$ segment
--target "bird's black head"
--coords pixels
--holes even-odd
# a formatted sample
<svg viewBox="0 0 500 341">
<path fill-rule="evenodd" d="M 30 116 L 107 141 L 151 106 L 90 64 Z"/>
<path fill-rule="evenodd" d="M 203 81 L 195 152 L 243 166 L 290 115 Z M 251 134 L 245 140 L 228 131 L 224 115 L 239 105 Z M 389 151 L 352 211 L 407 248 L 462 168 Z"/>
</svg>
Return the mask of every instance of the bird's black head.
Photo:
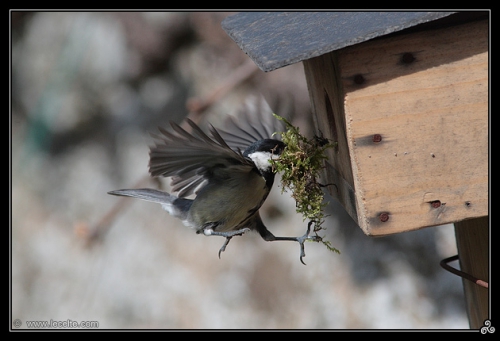
<svg viewBox="0 0 500 341">
<path fill-rule="evenodd" d="M 252 154 L 256 152 L 261 152 L 268 153 L 279 156 L 283 151 L 286 145 L 281 141 L 273 139 L 264 139 L 255 142 L 248 147 L 243 153 L 243 156 L 248 157 Z"/>
</svg>

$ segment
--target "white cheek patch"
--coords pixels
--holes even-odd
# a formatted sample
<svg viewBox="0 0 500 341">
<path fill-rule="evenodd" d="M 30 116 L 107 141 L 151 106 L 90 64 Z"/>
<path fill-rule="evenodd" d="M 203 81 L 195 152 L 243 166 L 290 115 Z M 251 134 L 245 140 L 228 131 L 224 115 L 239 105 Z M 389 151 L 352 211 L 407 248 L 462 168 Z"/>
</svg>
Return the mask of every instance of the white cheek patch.
<svg viewBox="0 0 500 341">
<path fill-rule="evenodd" d="M 264 171 L 264 172 L 269 170 L 271 166 L 271 164 L 269 161 L 271 158 L 274 159 L 278 158 L 279 156 L 275 154 L 273 154 L 269 152 L 255 152 L 253 153 L 248 155 L 252 160 L 256 166 L 260 171 Z"/>
</svg>

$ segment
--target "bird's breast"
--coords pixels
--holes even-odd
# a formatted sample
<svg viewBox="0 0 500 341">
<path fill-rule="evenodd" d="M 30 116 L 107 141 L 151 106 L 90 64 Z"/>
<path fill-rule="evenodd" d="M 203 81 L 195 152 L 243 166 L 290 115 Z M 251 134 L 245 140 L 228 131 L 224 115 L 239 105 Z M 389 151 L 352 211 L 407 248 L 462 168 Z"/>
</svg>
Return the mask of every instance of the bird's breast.
<svg viewBox="0 0 500 341">
<path fill-rule="evenodd" d="M 208 224 L 216 223 L 214 229 L 217 231 L 228 231 L 243 228 L 245 223 L 251 216 L 257 212 L 269 194 L 270 188 L 267 183 L 269 183 L 257 172 L 252 171 L 234 175 L 227 179 L 210 183 L 199 192 L 192 205 L 189 214 L 190 220 L 194 222 L 198 229 L 201 229 Z"/>
</svg>

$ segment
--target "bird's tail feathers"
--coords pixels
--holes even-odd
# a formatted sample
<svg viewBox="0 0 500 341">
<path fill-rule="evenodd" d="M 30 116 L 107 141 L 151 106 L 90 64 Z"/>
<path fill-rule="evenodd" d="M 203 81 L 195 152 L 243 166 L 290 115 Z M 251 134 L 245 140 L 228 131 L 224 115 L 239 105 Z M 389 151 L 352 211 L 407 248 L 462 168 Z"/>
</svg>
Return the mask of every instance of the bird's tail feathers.
<svg viewBox="0 0 500 341">
<path fill-rule="evenodd" d="M 185 225 L 190 225 L 187 221 L 187 215 L 192 203 L 192 199 L 179 198 L 166 192 L 153 189 L 122 189 L 120 190 L 110 191 L 108 194 L 120 196 L 127 196 L 161 204 L 164 210 L 166 210 L 169 214 L 182 220 Z"/>
<path fill-rule="evenodd" d="M 178 197 L 173 196 L 168 193 L 153 189 L 122 189 L 108 192 L 108 194 L 119 196 L 135 197 L 136 198 L 152 202 L 163 204 L 171 204 Z"/>
</svg>

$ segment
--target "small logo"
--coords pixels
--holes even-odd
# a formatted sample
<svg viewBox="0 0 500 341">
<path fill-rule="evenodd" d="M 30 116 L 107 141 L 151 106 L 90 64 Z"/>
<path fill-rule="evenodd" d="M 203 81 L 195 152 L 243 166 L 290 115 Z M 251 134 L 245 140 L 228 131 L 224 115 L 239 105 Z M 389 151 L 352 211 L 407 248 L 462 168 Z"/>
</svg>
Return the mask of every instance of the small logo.
<svg viewBox="0 0 500 341">
<path fill-rule="evenodd" d="M 485 320 L 484 323 L 485 327 L 484 325 L 480 330 L 481 333 L 484 334 L 489 333 L 493 333 L 495 332 L 495 328 L 492 326 L 491 325 L 491 321 L 489 320 Z"/>
<path fill-rule="evenodd" d="M 20 328 L 22 324 L 22 321 L 19 319 L 15 319 L 13 322 L 13 326 L 16 328 Z"/>
</svg>

